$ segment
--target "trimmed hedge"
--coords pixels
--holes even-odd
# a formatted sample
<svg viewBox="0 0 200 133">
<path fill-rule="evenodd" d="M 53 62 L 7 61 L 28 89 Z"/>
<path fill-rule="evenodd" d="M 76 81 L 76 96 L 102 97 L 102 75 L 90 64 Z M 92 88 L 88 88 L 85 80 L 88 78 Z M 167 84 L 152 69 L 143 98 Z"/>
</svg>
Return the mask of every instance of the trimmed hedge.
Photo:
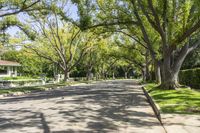
<svg viewBox="0 0 200 133">
<path fill-rule="evenodd" d="M 180 71 L 179 76 L 179 81 L 180 83 L 191 87 L 196 89 L 200 89 L 200 68 L 197 68 L 193 69 L 189 69 Z"/>
</svg>

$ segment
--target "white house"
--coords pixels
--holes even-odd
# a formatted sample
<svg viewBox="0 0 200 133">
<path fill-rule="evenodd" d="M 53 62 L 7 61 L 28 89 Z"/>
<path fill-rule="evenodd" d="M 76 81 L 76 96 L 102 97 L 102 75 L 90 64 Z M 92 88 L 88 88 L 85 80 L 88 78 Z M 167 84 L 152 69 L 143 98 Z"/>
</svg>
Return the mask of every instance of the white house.
<svg viewBox="0 0 200 133">
<path fill-rule="evenodd" d="M 0 61 L 0 77 L 16 77 L 17 75 L 17 68 L 22 65 L 19 64 L 19 63 L 11 61 L 1 60 Z"/>
</svg>

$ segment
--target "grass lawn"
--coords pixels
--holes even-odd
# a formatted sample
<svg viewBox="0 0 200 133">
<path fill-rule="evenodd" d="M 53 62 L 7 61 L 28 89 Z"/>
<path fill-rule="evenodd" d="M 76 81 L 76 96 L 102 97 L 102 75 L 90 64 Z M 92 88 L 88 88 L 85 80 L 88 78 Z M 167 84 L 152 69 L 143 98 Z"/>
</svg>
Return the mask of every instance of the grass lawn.
<svg viewBox="0 0 200 133">
<path fill-rule="evenodd" d="M 26 93 L 34 91 L 43 91 L 48 89 L 49 88 L 53 88 L 65 86 L 70 85 L 81 83 L 87 83 L 90 81 L 72 81 L 74 82 L 69 82 L 56 84 L 52 84 L 37 86 L 20 87 L 19 87 L 7 89 L 0 89 L 0 94 L 12 94 L 18 92 L 24 92 Z"/>
<path fill-rule="evenodd" d="M 157 85 L 153 83 L 149 83 L 151 84 L 147 84 L 145 88 L 150 94 L 153 98 L 156 103 L 160 106 L 162 112 L 165 113 L 173 113 L 190 114 L 200 114 L 200 92 L 186 88 L 182 88 L 178 90 L 165 90 L 157 88 L 156 87 Z"/>
<path fill-rule="evenodd" d="M 16 77 L 4 77 L 0 79 L 3 80 L 27 80 L 34 79 L 38 79 L 40 78 L 30 77 L 18 76 Z"/>
</svg>

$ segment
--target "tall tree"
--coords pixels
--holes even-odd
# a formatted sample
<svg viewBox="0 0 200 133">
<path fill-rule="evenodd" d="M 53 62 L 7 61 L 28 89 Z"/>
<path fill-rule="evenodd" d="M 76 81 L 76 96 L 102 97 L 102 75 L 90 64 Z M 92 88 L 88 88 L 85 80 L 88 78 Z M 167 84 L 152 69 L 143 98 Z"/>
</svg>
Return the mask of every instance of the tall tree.
<svg viewBox="0 0 200 133">
<path fill-rule="evenodd" d="M 146 0 L 132 0 L 128 1 L 110 0 L 105 2 L 104 0 L 97 0 L 95 5 L 98 9 L 96 13 L 97 18 L 91 18 L 90 21 L 91 25 L 86 26 L 86 28 L 92 28 L 102 26 L 122 26 L 126 25 L 127 29 L 132 26 L 140 30 L 142 40 L 145 44 L 148 49 L 153 60 L 158 67 L 161 66 L 162 74 L 161 87 L 165 89 L 174 89 L 179 87 L 178 80 L 178 74 L 180 70 L 182 64 L 186 56 L 194 49 L 200 44 L 200 40 L 196 36 L 200 28 L 200 21 L 199 17 L 200 11 L 199 4 L 199 0 L 179 0 L 181 1 L 173 0 Z M 151 37 L 150 33 L 154 33 L 154 35 L 158 37 L 155 43 Z M 158 45 L 158 49 L 154 49 L 154 44 Z"/>
<path fill-rule="evenodd" d="M 28 47 L 32 50 L 39 56 L 52 62 L 56 64 L 60 67 L 64 74 L 64 79 L 65 81 L 69 80 L 69 75 L 70 73 L 73 69 L 80 61 L 92 47 L 92 44 L 91 44 L 94 39 L 94 35 L 88 32 L 81 32 L 81 30 L 77 27 L 70 23 L 66 23 L 59 20 L 59 19 L 55 14 L 54 18 L 52 15 L 49 19 L 48 17 L 44 20 L 38 20 L 39 27 L 38 34 L 36 40 L 33 44 Z"/>
</svg>

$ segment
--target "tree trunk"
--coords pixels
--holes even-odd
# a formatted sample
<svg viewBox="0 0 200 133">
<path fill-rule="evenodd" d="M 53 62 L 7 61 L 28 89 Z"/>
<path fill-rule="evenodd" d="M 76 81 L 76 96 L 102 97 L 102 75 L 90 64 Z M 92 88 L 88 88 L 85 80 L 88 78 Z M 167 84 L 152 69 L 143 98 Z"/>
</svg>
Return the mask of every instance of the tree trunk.
<svg viewBox="0 0 200 133">
<path fill-rule="evenodd" d="M 95 74 L 96 80 L 99 80 L 100 78 L 99 74 L 100 75 L 97 71 Z"/>
<path fill-rule="evenodd" d="M 160 85 L 161 88 L 164 89 L 174 89 L 179 88 L 178 77 L 178 75 L 179 71 L 173 72 L 167 71 L 169 70 L 164 70 L 165 75 Z M 169 74 L 166 74 L 167 73 Z"/>
<path fill-rule="evenodd" d="M 108 79 L 107 74 L 108 73 L 104 73 L 104 80 L 107 80 Z"/>
<path fill-rule="evenodd" d="M 113 71 L 112 76 L 112 78 L 115 79 L 115 73 Z"/>
<path fill-rule="evenodd" d="M 149 81 L 150 79 L 149 64 L 150 66 L 149 61 L 149 52 L 150 51 L 146 50 L 145 57 L 145 75 L 146 73 L 145 77 L 146 81 Z"/>
<path fill-rule="evenodd" d="M 159 62 L 156 62 L 154 63 L 155 67 L 155 73 L 156 83 L 160 84 L 161 82 L 161 62 L 157 61 Z"/>
<path fill-rule="evenodd" d="M 142 71 L 142 77 L 143 81 L 146 81 L 146 72 L 143 68 L 141 71 Z"/>
<path fill-rule="evenodd" d="M 129 78 L 128 77 L 128 72 L 125 72 L 125 79 Z"/>
<path fill-rule="evenodd" d="M 65 70 L 64 75 L 64 82 L 70 81 L 69 80 L 70 76 L 70 72 L 67 70 Z"/>
<path fill-rule="evenodd" d="M 166 53 L 168 54 L 165 54 L 163 63 L 162 72 L 162 78 L 160 87 L 164 89 L 176 89 L 180 87 L 178 80 L 178 75 L 183 62 L 188 54 L 189 52 L 188 47 L 183 47 L 185 48 L 182 48 L 177 57 L 170 58 L 172 57 L 172 54 L 169 54 L 170 52 L 167 53 L 167 50 Z"/>
<path fill-rule="evenodd" d="M 145 63 L 142 69 L 143 82 L 144 81 L 149 81 L 150 79 L 149 67 L 147 66 L 146 65 Z"/>
<path fill-rule="evenodd" d="M 92 67 L 90 68 L 88 68 L 86 76 L 87 78 L 87 80 L 91 80 L 92 78 Z"/>
<path fill-rule="evenodd" d="M 147 81 L 151 80 L 150 79 L 150 74 L 148 65 L 145 65 L 145 69 L 146 73 L 145 71 L 146 76 L 145 74 L 146 80 Z"/>
</svg>

